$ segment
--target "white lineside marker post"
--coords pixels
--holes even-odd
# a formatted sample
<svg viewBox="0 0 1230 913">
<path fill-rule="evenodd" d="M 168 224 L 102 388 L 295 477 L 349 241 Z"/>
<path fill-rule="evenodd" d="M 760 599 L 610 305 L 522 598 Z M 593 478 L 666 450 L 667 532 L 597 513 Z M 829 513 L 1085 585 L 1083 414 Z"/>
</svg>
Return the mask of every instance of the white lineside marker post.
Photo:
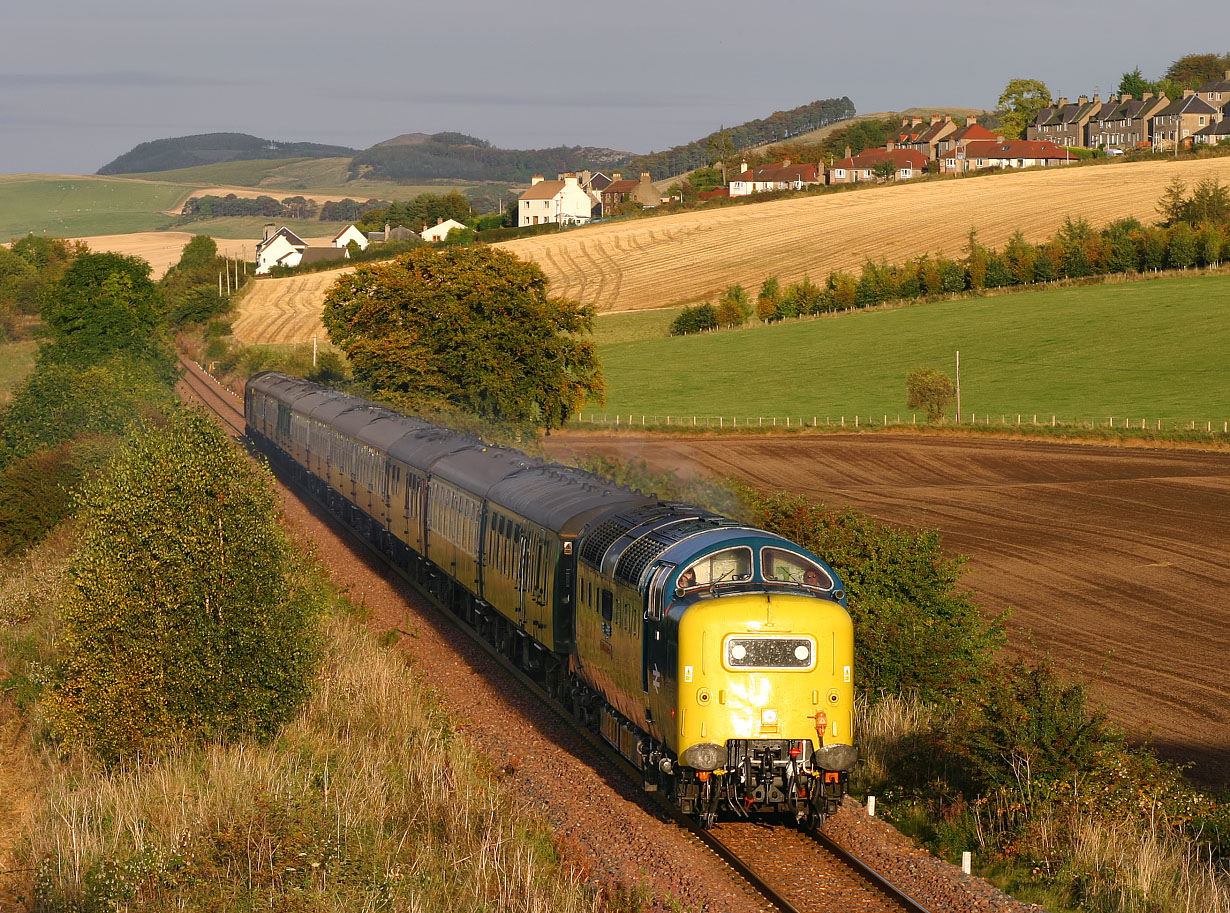
<svg viewBox="0 0 1230 913">
<path fill-rule="evenodd" d="M 313 352 L 312 363 L 314 368 L 317 367 L 317 357 L 318 353 L 317 336 L 313 334 L 312 340 Z"/>
<path fill-rule="evenodd" d="M 970 851 L 963 851 L 962 856 L 962 871 L 967 875 L 971 874 L 972 852 Z"/>
<path fill-rule="evenodd" d="M 876 797 L 870 794 L 867 798 L 867 812 L 870 817 L 874 817 L 876 810 Z"/>
</svg>

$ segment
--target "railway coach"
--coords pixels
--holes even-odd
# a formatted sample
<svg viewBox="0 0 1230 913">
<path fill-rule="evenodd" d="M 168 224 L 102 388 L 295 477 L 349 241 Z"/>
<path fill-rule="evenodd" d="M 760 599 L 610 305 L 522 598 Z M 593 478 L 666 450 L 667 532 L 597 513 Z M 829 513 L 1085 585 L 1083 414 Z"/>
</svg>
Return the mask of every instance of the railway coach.
<svg viewBox="0 0 1230 913">
<path fill-rule="evenodd" d="M 857 754 L 853 744 L 853 638 L 840 580 L 822 560 L 781 537 L 691 505 L 660 501 L 579 469 L 549 463 L 300 379 L 269 371 L 250 378 L 244 395 L 248 436 L 271 460 L 542 684 L 641 771 L 647 789 L 664 789 L 679 808 L 709 824 L 723 811 L 742 816 L 776 811 L 817 822 L 836 809 Z"/>
</svg>

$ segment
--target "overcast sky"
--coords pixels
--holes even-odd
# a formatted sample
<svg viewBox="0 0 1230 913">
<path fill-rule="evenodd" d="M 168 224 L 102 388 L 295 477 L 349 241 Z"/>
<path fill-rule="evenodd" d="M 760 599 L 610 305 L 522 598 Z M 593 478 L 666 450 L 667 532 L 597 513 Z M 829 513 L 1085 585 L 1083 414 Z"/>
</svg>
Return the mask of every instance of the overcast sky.
<svg viewBox="0 0 1230 913">
<path fill-rule="evenodd" d="M 1137 66 L 1152 79 L 1185 52 L 1225 52 L 1230 44 L 1230 15 L 1225 0 L 1173 0 L 1168 4 L 1079 0 L 949 5 L 891 0 L 834 3 L 785 0 L 765 4 L 716 0 L 638 0 L 598 5 L 536 0 L 297 2 L 122 0 L 4 0 L 0 87 L 0 173 L 90 173 L 142 141 L 199 133 L 242 132 L 273 140 L 322 142 L 362 148 L 402 133 L 453 130 L 479 136 L 507 149 L 587 144 L 643 153 L 687 142 L 714 130 L 822 98 L 849 96 L 860 113 L 932 105 L 992 108 L 1006 81 L 1018 76 L 1041 78 L 1056 96 L 1113 92 L 1122 73 Z"/>
</svg>

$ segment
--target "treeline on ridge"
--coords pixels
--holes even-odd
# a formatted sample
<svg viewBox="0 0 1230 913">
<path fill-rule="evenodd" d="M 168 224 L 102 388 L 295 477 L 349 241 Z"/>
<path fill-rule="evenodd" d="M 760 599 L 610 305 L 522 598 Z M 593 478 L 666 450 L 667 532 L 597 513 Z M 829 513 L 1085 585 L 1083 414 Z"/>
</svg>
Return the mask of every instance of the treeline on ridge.
<svg viewBox="0 0 1230 913">
<path fill-rule="evenodd" d="M 527 182 L 536 174 L 550 175 L 586 169 L 607 168 L 627 160 L 630 154 L 608 149 L 575 146 L 532 150 L 499 149 L 482 140 L 456 133 L 436 133 L 423 142 L 411 144 L 377 145 L 354 156 L 349 166 L 349 178 L 379 178 L 403 182 L 432 179 Z"/>
<path fill-rule="evenodd" d="M 655 181 L 699 168 L 748 148 L 773 143 L 784 142 L 790 138 L 854 116 L 856 107 L 848 97 L 819 100 L 785 111 L 778 111 L 766 118 L 750 121 L 735 127 L 720 129 L 698 140 L 660 152 L 632 158 L 628 165 L 633 173 L 648 171 Z"/>
<path fill-rule="evenodd" d="M 348 147 L 309 143 L 287 143 L 268 140 L 242 133 L 213 133 L 155 140 L 142 143 L 97 170 L 98 175 L 130 174 L 163 171 L 229 162 L 262 159 L 322 158 L 353 156 L 357 150 Z"/>
</svg>

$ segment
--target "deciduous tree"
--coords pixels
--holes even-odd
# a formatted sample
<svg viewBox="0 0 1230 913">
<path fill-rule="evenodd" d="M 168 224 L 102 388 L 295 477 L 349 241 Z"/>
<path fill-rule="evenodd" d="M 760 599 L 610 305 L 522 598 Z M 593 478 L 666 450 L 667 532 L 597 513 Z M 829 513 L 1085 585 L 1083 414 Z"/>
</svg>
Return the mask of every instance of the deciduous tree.
<svg viewBox="0 0 1230 913">
<path fill-rule="evenodd" d="M 1010 81 L 999 97 L 997 111 L 1000 121 L 999 131 L 1006 139 L 1016 139 L 1024 136 L 1026 128 L 1033 121 L 1040 110 L 1051 103 L 1051 93 L 1043 81 L 1031 79 L 1019 78 Z"/>
<path fill-rule="evenodd" d="M 113 762 L 184 739 L 267 737 L 289 718 L 308 692 L 315 665 L 314 600 L 300 582 L 289 543 L 279 527 L 272 485 L 207 417 L 184 412 L 164 428 L 148 427 L 122 449 L 106 474 L 85 488 L 80 515 L 84 537 L 71 565 L 74 581 L 63 609 L 63 680 L 46 702 L 55 733 L 68 745 L 88 748 Z"/>
<path fill-rule="evenodd" d="M 327 294 L 322 319 L 334 343 L 346 353 L 355 377 L 379 395 L 411 408 L 448 407 L 516 425 L 557 427 L 590 396 L 601 397 L 604 389 L 594 345 L 587 335 L 592 331 L 594 309 L 567 299 L 549 296 L 547 279 L 539 267 L 505 251 L 481 245 L 440 249 L 419 248 L 384 264 L 362 266 L 342 277 Z"/>
<path fill-rule="evenodd" d="M 955 396 L 955 385 L 952 379 L 941 371 L 931 368 L 919 368 L 910 372 L 907 378 L 907 407 L 911 409 L 921 409 L 927 413 L 929 421 L 936 422 L 944 415 Z"/>
</svg>

